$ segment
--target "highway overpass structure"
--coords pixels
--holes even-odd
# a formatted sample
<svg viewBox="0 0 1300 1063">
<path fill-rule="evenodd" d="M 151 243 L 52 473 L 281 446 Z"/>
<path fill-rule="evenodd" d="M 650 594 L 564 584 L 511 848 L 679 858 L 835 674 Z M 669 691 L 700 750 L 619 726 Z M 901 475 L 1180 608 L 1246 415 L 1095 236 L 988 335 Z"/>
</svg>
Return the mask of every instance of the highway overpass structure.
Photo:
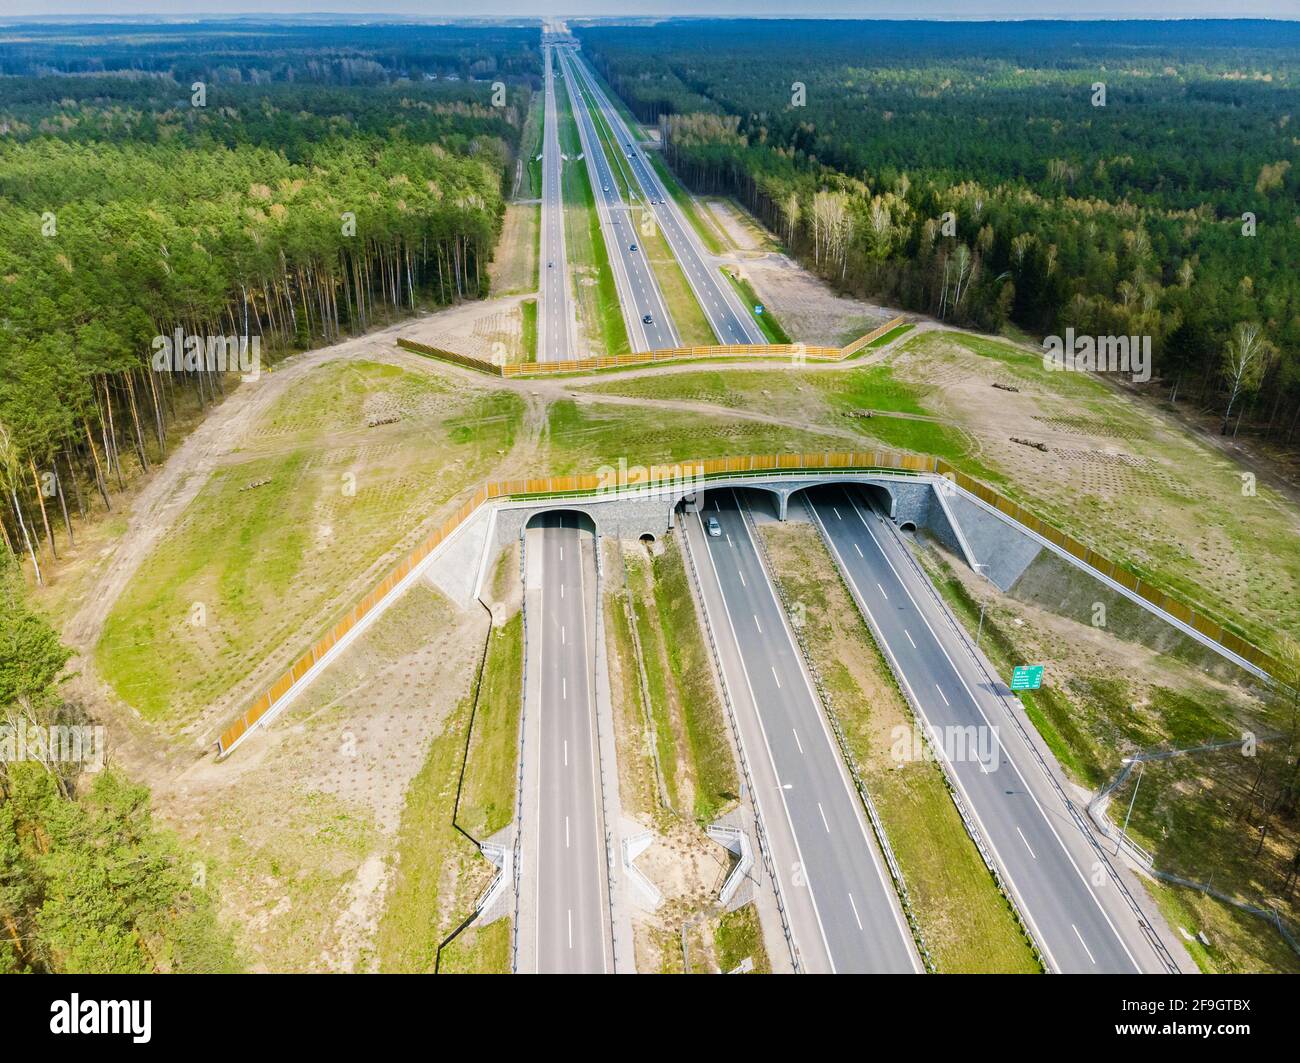
<svg viewBox="0 0 1300 1063">
<path fill-rule="evenodd" d="M 1138 902 L 1128 870 L 1113 863 L 1068 792 L 1068 783 L 1005 684 L 941 601 L 900 538 L 908 526 L 924 527 L 970 560 L 973 548 L 989 561 L 980 570 L 1005 585 L 998 563 L 1015 554 L 1022 569 L 1030 560 L 1020 539 L 1067 556 L 1059 547 L 934 471 L 933 459 L 869 451 L 860 455 L 792 455 L 788 467 L 776 456 L 717 460 L 707 474 L 646 484 L 574 489 L 565 478 L 494 485 L 466 507 L 421 561 L 407 563 L 348 631 L 303 663 L 269 707 L 223 736 L 223 755 L 271 719 L 415 580 L 429 578 L 456 600 L 472 601 L 499 546 L 522 539 L 533 518 L 560 510 L 586 514 L 599 534 L 629 539 L 672 532 L 689 535 L 697 572 L 719 555 L 727 534 L 743 546 L 744 508 L 770 520 L 803 513 L 823 531 L 865 617 L 923 725 L 931 732 L 983 732 L 994 744 L 968 743 L 978 757 L 940 756 L 972 831 L 1050 969 L 1062 971 L 1160 971 L 1180 969 L 1182 951 L 1148 901 Z M 814 868 L 839 859 L 838 880 L 816 870 L 804 915 L 795 913 L 797 898 L 784 897 L 805 970 L 823 961 L 840 969 L 894 969 L 902 926 L 892 938 L 885 913 L 897 914 L 892 897 L 841 889 L 839 913 L 823 912 L 824 881 L 878 884 L 881 880 L 871 839 L 861 828 L 860 810 L 827 803 L 841 765 L 821 758 L 801 776 L 784 760 L 791 746 L 766 748 L 760 730 L 784 726 L 795 751 L 812 734 L 815 709 L 799 659 L 791 657 L 788 623 L 774 603 L 762 561 L 741 552 L 721 578 L 700 575 L 697 590 L 716 627 L 729 623 L 737 636 L 727 685 L 756 701 L 745 749 L 752 766 L 766 756 L 772 766 L 768 792 L 755 772 L 753 795 L 775 854 L 781 823 L 802 848 L 812 809 L 823 835 L 853 840 L 853 854 L 802 851 L 797 860 Z M 585 624 L 575 613 L 548 636 L 566 651 L 541 679 L 559 701 L 586 670 L 577 647 L 592 644 L 592 630 L 574 643 L 571 629 Z M 587 581 L 591 568 L 562 569 L 558 542 L 542 547 L 527 593 L 569 599 L 571 583 Z M 576 873 L 597 884 L 605 904 L 618 909 L 610 852 L 621 843 L 618 815 L 602 817 L 595 806 L 583 829 L 591 840 L 593 819 L 605 836 L 606 878 L 602 885 L 597 868 Z M 726 535 L 706 537 L 684 509 L 719 498 Z M 835 950 L 845 924 L 855 932 L 861 919 L 863 936 L 876 935 L 854 958 Z M 526 847 L 515 874 L 571 876 L 572 870 L 544 871 Z M 1004 530 L 1005 540 L 960 533 L 979 519 Z M 569 951 L 569 900 L 550 950 Z M 537 669 L 544 632 L 530 635 L 526 669 Z M 557 762 L 563 767 L 565 738 L 577 743 L 576 716 L 562 726 Z M 523 744 L 525 771 L 546 755 L 539 740 Z M 551 839 L 559 838 L 564 801 L 548 811 Z M 1147 608 L 1190 636 L 1196 630 L 1148 603 Z M 521 913 L 547 904 L 544 893 L 535 898 L 516 896 Z M 779 688 L 781 700 L 799 694 L 800 708 L 767 704 Z M 516 821 L 525 836 L 544 836 L 530 825 L 522 809 Z M 578 535 L 564 520 L 541 536 Z M 596 948 L 584 945 L 583 967 L 597 963 Z M 766 667 L 772 683 L 753 686 L 752 677 Z M 1072 563 L 1104 582 L 1107 578 L 1076 557 Z M 577 815 L 573 797 L 567 813 L 571 840 Z M 610 943 L 617 938 L 620 915 L 613 912 Z M 573 546 L 565 544 L 564 566 L 573 565 Z M 579 919 L 572 951 L 577 952 L 584 926 Z M 796 812 L 786 802 L 813 797 Z M 571 866 L 596 864 L 589 852 Z M 540 719 L 566 719 L 542 707 Z M 538 793 L 535 782 L 520 789 L 521 796 Z"/>
<path fill-rule="evenodd" d="M 751 505 L 762 519 L 806 518 L 818 527 L 955 790 L 972 836 L 1015 907 L 1048 969 L 1062 973 L 1159 972 L 1178 969 L 1151 910 L 1139 904 L 1126 870 L 1111 861 L 1014 697 L 945 606 L 903 543 L 899 525 L 925 525 L 952 544 L 955 534 L 943 496 L 952 485 L 940 477 L 885 472 L 734 476 L 699 491 L 684 505 L 682 491 L 564 501 L 590 514 L 605 533 L 630 538 L 672 530 L 687 539 L 701 604 L 716 646 L 718 666 L 735 719 L 798 970 L 897 972 L 920 969 L 912 938 L 858 796 L 850 781 L 761 554 L 754 546 Z M 509 537 L 516 518 L 502 511 L 499 533 Z M 716 519 L 720 534 L 709 535 L 703 521 Z"/>
</svg>

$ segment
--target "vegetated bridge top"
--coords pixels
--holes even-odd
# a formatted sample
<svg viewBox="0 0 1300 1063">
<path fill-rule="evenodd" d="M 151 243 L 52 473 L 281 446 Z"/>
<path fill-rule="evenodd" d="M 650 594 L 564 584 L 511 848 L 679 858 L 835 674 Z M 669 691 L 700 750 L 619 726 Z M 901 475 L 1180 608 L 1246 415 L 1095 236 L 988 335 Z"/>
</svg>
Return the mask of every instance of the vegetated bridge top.
<svg viewBox="0 0 1300 1063">
<path fill-rule="evenodd" d="M 684 477 L 703 483 L 840 474 L 886 474 L 942 477 L 1079 560 L 1278 681 L 1295 682 L 1281 662 L 1217 620 L 1174 597 L 1045 522 L 1015 502 L 956 469 L 940 458 L 897 451 L 876 450 L 752 455 L 703 459 L 650 467 L 633 478 L 621 471 L 612 476 L 595 474 L 520 479 L 485 483 L 382 581 L 267 688 L 217 740 L 218 754 L 224 757 L 260 721 L 287 697 L 351 631 L 418 569 L 424 562 L 484 505 L 501 501 L 598 497 L 634 490 L 674 490 Z"/>
</svg>

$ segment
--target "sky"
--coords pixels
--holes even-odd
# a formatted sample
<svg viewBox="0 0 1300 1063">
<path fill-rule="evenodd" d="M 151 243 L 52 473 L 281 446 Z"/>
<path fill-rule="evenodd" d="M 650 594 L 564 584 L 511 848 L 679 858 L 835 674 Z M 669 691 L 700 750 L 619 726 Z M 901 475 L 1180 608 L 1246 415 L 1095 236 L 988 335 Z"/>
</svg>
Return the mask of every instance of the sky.
<svg viewBox="0 0 1300 1063">
<path fill-rule="evenodd" d="M 2 0 L 0 11 L 6 17 L 164 15 L 174 17 L 250 14 L 256 15 L 330 13 L 372 17 L 387 14 L 435 20 L 447 18 L 556 15 L 575 17 L 609 15 L 718 15 L 742 17 L 805 17 L 814 16 L 898 18 L 1241 18 L 1245 17 L 1300 18 L 1300 0 L 1094 0 L 1084 5 L 1075 0 L 539 0 L 480 0 L 468 5 L 462 0 L 186 0 Z"/>
</svg>

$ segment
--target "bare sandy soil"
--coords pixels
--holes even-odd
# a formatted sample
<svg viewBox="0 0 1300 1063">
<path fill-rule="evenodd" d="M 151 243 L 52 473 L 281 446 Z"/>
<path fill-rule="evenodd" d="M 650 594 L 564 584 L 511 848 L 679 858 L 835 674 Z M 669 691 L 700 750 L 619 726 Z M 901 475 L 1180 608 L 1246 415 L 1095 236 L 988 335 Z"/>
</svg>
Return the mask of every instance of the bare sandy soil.
<svg viewBox="0 0 1300 1063">
<path fill-rule="evenodd" d="M 451 708 L 468 692 L 487 620 L 485 612 L 465 613 L 426 585 L 418 585 L 397 603 L 268 729 L 256 732 L 229 761 L 219 764 L 207 759 L 154 785 L 156 807 L 211 864 L 220 885 L 223 908 L 244 952 L 257 969 L 280 971 L 346 971 L 370 969 L 377 961 L 371 946 L 383 907 L 406 791 Z"/>
<path fill-rule="evenodd" d="M 406 323 L 398 334 L 408 339 L 497 364 L 522 360 L 522 316 L 520 305 L 528 295 L 517 294 L 475 303 L 470 303 L 433 315 L 428 315 Z"/>
<path fill-rule="evenodd" d="M 539 206 L 535 202 L 510 204 L 506 209 L 502 234 L 489 270 L 492 293 L 501 296 L 530 292 L 536 288 L 537 251 L 536 241 L 539 224 Z"/>
<path fill-rule="evenodd" d="M 839 295 L 821 280 L 804 270 L 786 255 L 774 252 L 761 257 L 737 255 L 736 262 L 791 338 L 810 345 L 839 346 L 869 331 L 895 315 L 896 311 Z"/>
<path fill-rule="evenodd" d="M 700 201 L 706 208 L 708 213 L 733 247 L 739 251 L 748 252 L 763 252 L 775 249 L 775 240 L 731 200 L 709 198 Z"/>
</svg>

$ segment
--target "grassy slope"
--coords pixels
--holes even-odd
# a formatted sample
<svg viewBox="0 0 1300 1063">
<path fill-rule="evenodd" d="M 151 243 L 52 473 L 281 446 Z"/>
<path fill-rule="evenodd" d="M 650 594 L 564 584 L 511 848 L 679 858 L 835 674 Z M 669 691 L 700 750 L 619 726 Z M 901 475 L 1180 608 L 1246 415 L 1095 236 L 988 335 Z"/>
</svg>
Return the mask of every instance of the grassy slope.
<svg viewBox="0 0 1300 1063">
<path fill-rule="evenodd" d="M 333 363 L 321 368 L 300 391 L 285 395 L 258 426 L 246 461 L 217 468 L 183 515 L 174 534 L 148 559 L 112 609 L 96 651 L 96 667 L 113 688 L 148 719 L 180 722 L 225 693 L 273 656 L 295 654 L 337 620 L 345 604 L 374 582 L 365 573 L 410 530 L 482 476 L 501 449 L 510 445 L 521 418 L 522 402 L 511 393 L 461 393 L 436 378 L 370 362 Z M 400 423 L 375 429 L 375 445 L 333 446 L 329 440 L 334 432 L 363 430 L 370 410 L 399 411 Z M 417 426 L 425 446 L 394 450 L 380 444 Z M 258 445 L 274 444 L 274 453 L 256 456 Z"/>
<path fill-rule="evenodd" d="M 910 323 L 905 323 L 897 326 L 882 335 L 877 337 L 868 343 L 867 347 L 871 349 L 882 347 L 892 342 L 913 329 L 915 326 Z"/>
<path fill-rule="evenodd" d="M 951 344 L 976 357 L 973 369 L 994 363 L 1030 390 L 1049 395 L 1051 415 L 1097 427 L 1114 445 L 1147 461 L 1143 475 L 1106 492 L 1082 490 L 1070 476 L 1003 480 L 1003 488 L 1045 519 L 1188 600 L 1217 619 L 1238 627 L 1249 638 L 1267 647 L 1276 629 L 1300 636 L 1300 551 L 1295 550 L 1296 509 L 1262 484 L 1254 497 L 1243 496 L 1239 467 L 1192 438 L 1153 419 L 1146 404 L 1124 400 L 1100 379 L 1081 373 L 1047 372 L 1040 357 L 981 337 L 929 333 L 910 340 L 902 348 L 933 364 L 955 364 Z"/>
<path fill-rule="evenodd" d="M 899 449 L 939 456 L 988 476 L 990 471 L 974 456 L 970 438 L 952 426 L 928 420 L 874 416 L 870 418 L 848 417 L 851 412 L 862 410 L 924 415 L 926 388 L 901 382 L 888 364 L 832 371 L 753 369 L 743 373 L 726 370 L 705 370 L 619 380 L 588 386 L 589 392 L 669 400 L 681 399 L 750 410 L 770 409 L 775 396 L 779 396 L 784 414 L 803 420 L 850 427 L 863 434 L 863 446 Z M 847 449 L 848 443 L 839 439 L 832 449 Z"/>
<path fill-rule="evenodd" d="M 513 820 L 515 811 L 523 666 L 523 615 L 517 611 L 502 627 L 493 630 L 489 644 L 466 762 L 464 787 L 459 808 L 458 822 L 463 829 L 481 841 L 505 827 Z"/>
<path fill-rule="evenodd" d="M 617 466 L 620 456 L 632 461 L 668 462 L 719 455 L 765 453 L 776 450 L 839 449 L 844 444 L 842 439 L 810 432 L 799 432 L 754 421 L 742 422 L 675 411 L 667 419 L 661 411 L 624 406 L 580 405 L 568 399 L 553 402 L 548 410 L 547 453 L 540 466 L 555 475 L 595 472 L 604 465 Z"/>
<path fill-rule="evenodd" d="M 439 943 L 473 911 L 474 901 L 491 880 L 493 870 L 475 846 L 452 826 L 456 785 L 461 769 L 472 706 L 470 698 L 464 698 L 446 722 L 442 732 L 431 745 L 424 767 L 411 784 L 402 816 L 394 876 L 375 940 L 381 972 L 426 973 L 434 971 Z"/>
</svg>

